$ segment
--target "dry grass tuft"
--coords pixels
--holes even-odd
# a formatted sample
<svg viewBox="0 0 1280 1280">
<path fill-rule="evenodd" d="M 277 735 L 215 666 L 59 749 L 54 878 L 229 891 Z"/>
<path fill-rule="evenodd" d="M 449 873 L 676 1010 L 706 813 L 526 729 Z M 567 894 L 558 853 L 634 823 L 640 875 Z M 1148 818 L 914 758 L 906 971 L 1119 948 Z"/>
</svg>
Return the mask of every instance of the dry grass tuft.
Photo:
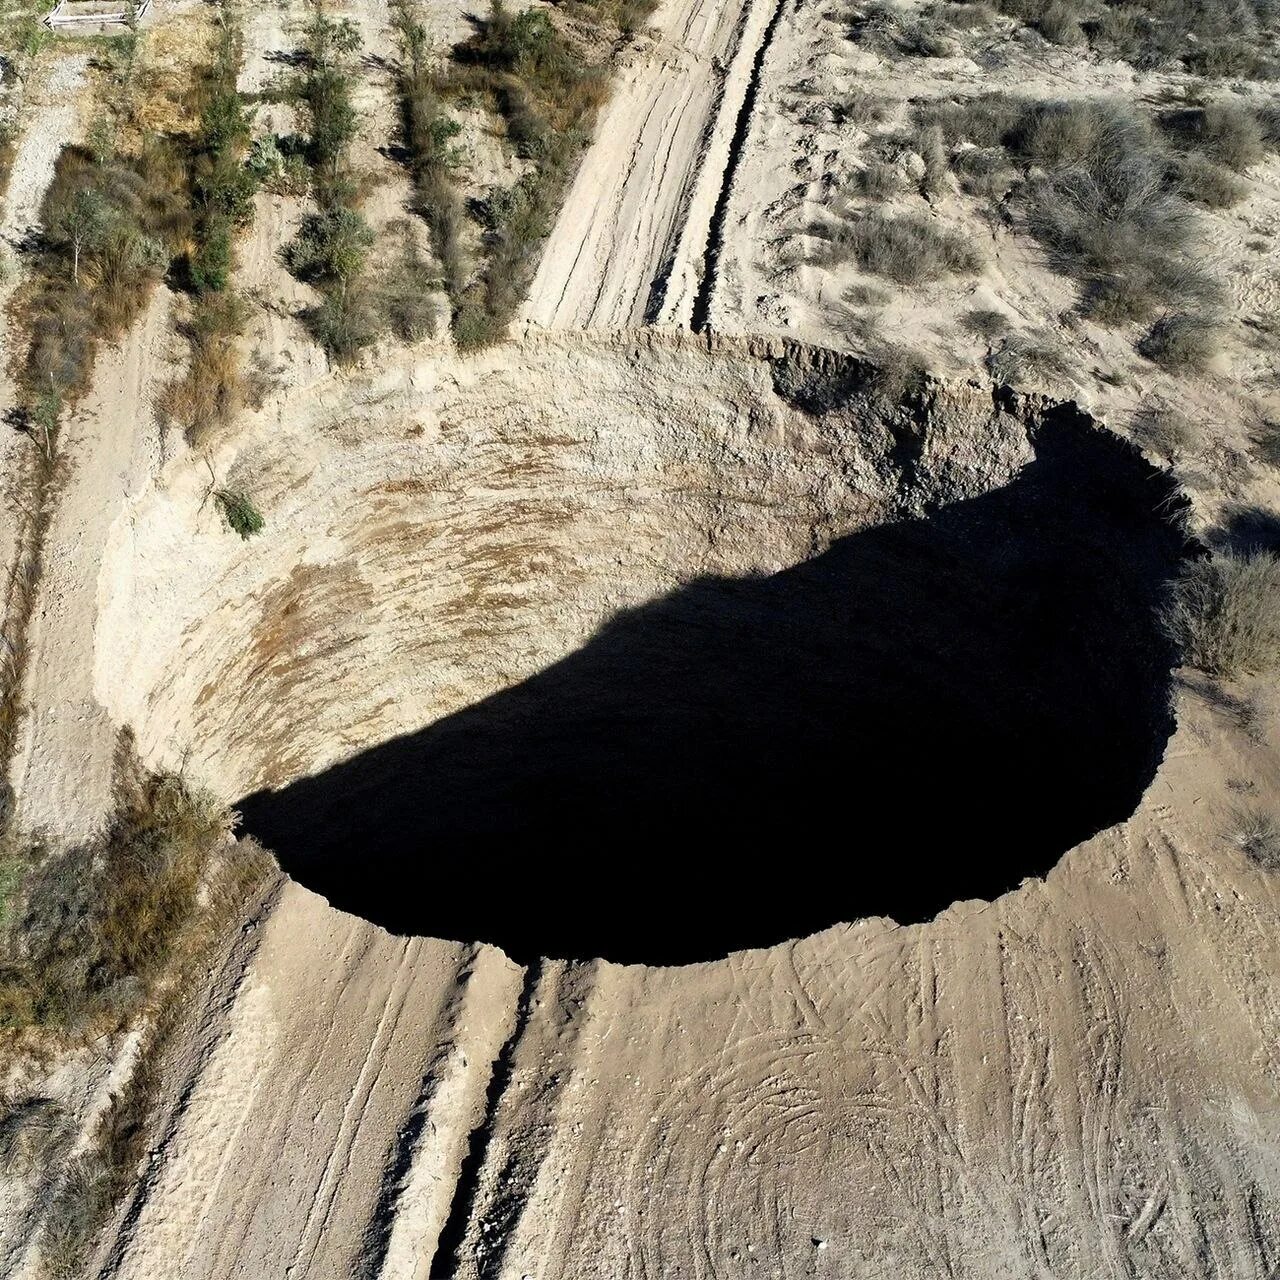
<svg viewBox="0 0 1280 1280">
<path fill-rule="evenodd" d="M 1195 562 L 1179 577 L 1164 612 L 1164 626 L 1190 663 L 1211 674 L 1233 677 L 1249 674 L 1264 674 L 1280 669 L 1280 559 L 1264 552 L 1239 553 L 1223 552 Z"/>
<path fill-rule="evenodd" d="M 1160 405 L 1147 405 L 1136 414 L 1131 426 L 1134 437 L 1140 444 L 1170 460 L 1175 460 L 1194 449 L 1198 441 L 1198 433 L 1188 416 L 1172 406 Z"/>
<path fill-rule="evenodd" d="M 1254 809 L 1243 808 L 1235 812 L 1229 834 L 1230 842 L 1252 862 L 1264 870 L 1273 872 L 1280 871 L 1280 823 L 1272 814 Z"/>
<path fill-rule="evenodd" d="M 1138 347 L 1140 353 L 1171 373 L 1186 375 L 1203 373 L 1221 349 L 1221 325 L 1214 317 L 1195 314 L 1179 313 L 1165 316 L 1156 322 Z"/>
<path fill-rule="evenodd" d="M 253 376 L 246 372 L 244 351 L 240 340 L 249 312 L 236 293 L 208 293 L 195 300 L 191 320 L 182 328 L 190 346 L 190 361 L 185 375 L 164 390 L 157 405 L 163 420 L 182 429 L 193 446 L 202 446 L 232 423 L 253 396 Z"/>
<path fill-rule="evenodd" d="M 981 270 L 984 260 L 968 239 L 957 233 L 938 227 L 926 218 L 910 215 L 891 217 L 880 214 L 869 214 L 843 221 L 829 234 L 828 243 L 820 259 L 829 262 L 853 261 L 860 269 L 904 285 L 916 285 L 948 276 L 973 274 Z"/>
</svg>

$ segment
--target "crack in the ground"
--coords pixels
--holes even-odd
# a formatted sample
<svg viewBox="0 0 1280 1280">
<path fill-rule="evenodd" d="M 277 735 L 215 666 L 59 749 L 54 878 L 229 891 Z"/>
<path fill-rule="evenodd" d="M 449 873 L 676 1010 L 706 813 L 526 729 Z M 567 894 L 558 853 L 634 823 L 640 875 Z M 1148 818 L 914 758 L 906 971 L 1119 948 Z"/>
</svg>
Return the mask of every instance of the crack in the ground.
<svg viewBox="0 0 1280 1280">
<path fill-rule="evenodd" d="M 515 1024 L 497 1056 L 486 1093 L 483 1115 L 468 1137 L 468 1149 L 460 1167 L 448 1213 L 440 1233 L 430 1274 L 434 1280 L 446 1280 L 460 1274 L 467 1231 L 480 1198 L 481 1182 L 496 1124 L 499 1106 L 512 1078 L 515 1053 L 530 1019 L 535 994 L 541 974 L 541 963 L 527 967 L 518 1001 Z"/>
<path fill-rule="evenodd" d="M 741 162 L 755 109 L 763 63 L 787 5 L 787 0 L 778 0 L 754 55 L 747 87 L 737 116 L 719 192 L 709 225 L 703 268 L 691 312 L 691 326 L 697 333 L 709 327 L 710 312 L 724 241 L 726 218 L 738 168 Z"/>
</svg>

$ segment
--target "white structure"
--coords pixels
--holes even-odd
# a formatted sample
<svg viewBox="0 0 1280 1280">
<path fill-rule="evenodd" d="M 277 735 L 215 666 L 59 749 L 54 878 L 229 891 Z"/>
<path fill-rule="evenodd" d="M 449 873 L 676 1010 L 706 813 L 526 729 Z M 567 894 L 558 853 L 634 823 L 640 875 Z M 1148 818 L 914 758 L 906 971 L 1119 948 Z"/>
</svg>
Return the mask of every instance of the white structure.
<svg viewBox="0 0 1280 1280">
<path fill-rule="evenodd" d="M 111 0 L 59 0 L 54 9 L 43 20 L 53 29 L 83 25 L 102 25 L 135 23 L 144 18 L 151 6 L 152 0 L 141 0 L 132 11 L 128 6 L 119 7 Z"/>
</svg>

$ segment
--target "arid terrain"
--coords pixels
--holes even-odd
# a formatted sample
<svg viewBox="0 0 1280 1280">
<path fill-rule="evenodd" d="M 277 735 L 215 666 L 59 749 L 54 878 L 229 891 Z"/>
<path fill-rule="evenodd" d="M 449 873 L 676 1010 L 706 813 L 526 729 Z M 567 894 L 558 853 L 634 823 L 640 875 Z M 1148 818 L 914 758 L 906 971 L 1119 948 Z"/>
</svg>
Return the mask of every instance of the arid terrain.
<svg viewBox="0 0 1280 1280">
<path fill-rule="evenodd" d="M 1280 1241 L 1280 26 L 1266 4 L 831 4 L 791 0 L 524 0 L 509 6 L 423 0 L 161 0 L 66 29 L 15 3 L 3 23 L 0 524 L 5 643 L 0 680 L 0 1276 L 205 1280 L 799 1280 L 1278 1280 Z"/>
</svg>

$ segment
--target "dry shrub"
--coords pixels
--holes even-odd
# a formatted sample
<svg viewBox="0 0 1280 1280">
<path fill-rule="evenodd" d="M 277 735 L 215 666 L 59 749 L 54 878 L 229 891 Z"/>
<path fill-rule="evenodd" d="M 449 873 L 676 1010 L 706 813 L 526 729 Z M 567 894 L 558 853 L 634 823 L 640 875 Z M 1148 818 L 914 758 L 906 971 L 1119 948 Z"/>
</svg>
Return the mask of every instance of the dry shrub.
<svg viewBox="0 0 1280 1280">
<path fill-rule="evenodd" d="M 968 239 L 957 233 L 937 227 L 927 219 L 912 214 L 892 218 L 879 214 L 869 214 L 840 223 L 831 236 L 825 255 L 828 262 L 853 261 L 860 269 L 905 285 L 915 285 L 953 275 L 977 273 L 983 267 L 983 259 Z"/>
<path fill-rule="evenodd" d="M 1007 338 L 1002 347 L 988 358 L 988 367 L 996 382 L 1012 386 L 1019 386 L 1031 383 L 1059 383 L 1070 379 L 1071 369 L 1060 344 L 1047 334 L 1016 334 Z"/>
<path fill-rule="evenodd" d="M 1240 202 L 1248 194 L 1249 185 L 1234 173 L 1200 153 L 1196 152 L 1182 158 L 1178 165 L 1178 184 L 1180 192 L 1188 199 L 1212 209 L 1228 208 Z"/>
<path fill-rule="evenodd" d="M 435 314 L 434 299 L 438 297 L 442 282 L 425 261 L 410 230 L 406 228 L 403 234 L 400 253 L 389 269 L 381 286 L 379 301 L 381 309 L 393 332 L 403 341 L 415 342 L 432 335 L 435 329 Z"/>
<path fill-rule="evenodd" d="M 1145 447 L 1171 460 L 1175 459 L 1193 449 L 1198 442 L 1198 433 L 1188 416 L 1171 405 L 1146 405 L 1135 415 L 1131 427 L 1135 439 Z"/>
<path fill-rule="evenodd" d="M 888 116 L 890 104 L 885 98 L 868 90 L 852 89 L 834 103 L 837 123 L 849 123 L 861 125 L 883 121 Z"/>
<path fill-rule="evenodd" d="M 988 342 L 1004 335 L 1009 329 L 1009 318 L 1003 313 L 992 309 L 978 308 L 966 312 L 962 319 L 963 326 L 970 332 Z"/>
<path fill-rule="evenodd" d="M 1270 467 L 1280 469 L 1280 422 L 1264 419 L 1255 426 L 1251 440 L 1251 451 L 1258 460 Z"/>
<path fill-rule="evenodd" d="M 1166 112 L 1160 118 L 1160 125 L 1167 137 L 1177 146 L 1200 153 L 1207 159 L 1222 165 L 1238 173 L 1242 173 L 1263 159 L 1270 145 L 1264 123 L 1258 114 L 1248 106 L 1230 101 L 1222 101 L 1203 107 L 1183 108 Z"/>
<path fill-rule="evenodd" d="M 1280 668 L 1280 560 L 1266 552 L 1235 553 L 1228 550 L 1194 562 L 1177 580 L 1163 614 L 1164 627 L 1190 663 L 1212 674 L 1233 677 L 1249 674 L 1266 674 Z"/>
<path fill-rule="evenodd" d="M 248 310 L 238 295 L 210 293 L 196 300 L 190 321 L 182 328 L 190 346 L 190 358 L 186 374 L 163 391 L 158 407 L 168 424 L 180 427 L 194 446 L 204 446 L 214 434 L 231 424 L 244 407 L 250 394 L 241 339 Z"/>
<path fill-rule="evenodd" d="M 922 394 L 926 386 L 929 371 L 927 359 L 918 351 L 898 345 L 879 343 L 868 354 L 873 363 L 862 393 L 883 412 L 893 412 L 909 400 Z"/>
<path fill-rule="evenodd" d="M 946 192 L 948 184 L 949 162 L 942 129 L 936 125 L 928 125 L 918 129 L 912 141 L 913 148 L 921 158 L 923 170 L 920 182 L 921 194 L 928 198 L 935 198 Z"/>
<path fill-rule="evenodd" d="M 984 148 L 970 147 L 958 151 L 951 162 L 961 189 L 967 193 L 998 203 L 1004 199 L 1017 180 L 1017 172 L 1009 162 L 1007 155 L 1002 148 Z"/>
<path fill-rule="evenodd" d="M 1268 80 L 1280 77 L 1280 62 L 1255 40 L 1232 35 L 1220 36 L 1210 35 L 1185 53 L 1183 60 L 1188 70 L 1199 76 L 1212 79 L 1236 78 Z"/>
<path fill-rule="evenodd" d="M 1024 104 L 1015 126 L 1007 134 L 1009 145 L 1026 159 L 1052 170 L 1092 164 L 1104 156 L 1128 162 L 1151 148 L 1151 129 L 1124 104 L 1110 99 L 1087 99 L 1079 101 Z"/>
<path fill-rule="evenodd" d="M 850 33 L 853 39 L 885 56 L 947 57 L 959 52 L 955 42 L 947 36 L 945 20 L 935 8 L 915 15 L 894 5 L 878 1 L 853 12 L 850 23 Z"/>
<path fill-rule="evenodd" d="M 952 28 L 963 31 L 989 27 L 997 21 L 998 15 L 995 9 L 981 0 L 976 0 L 972 3 L 944 3 L 935 9 L 936 16 Z"/>
<path fill-rule="evenodd" d="M 64 1121 L 62 1107 L 53 1099 L 34 1092 L 15 1096 L 0 1097 L 0 1169 L 9 1174 L 24 1174 L 35 1168 L 47 1167 L 63 1154 L 73 1135 Z"/>
<path fill-rule="evenodd" d="M 1138 346 L 1139 352 L 1171 373 L 1184 374 L 1203 373 L 1221 348 L 1221 324 L 1216 318 L 1197 314 L 1177 313 L 1161 317 L 1153 326 Z"/>
<path fill-rule="evenodd" d="M 1076 45 L 1084 42 L 1082 23 L 1085 15 L 1082 10 L 1067 0 L 1050 0 L 1040 10 L 1032 25 L 1050 43 L 1061 45 Z"/>
<path fill-rule="evenodd" d="M 326 292 L 320 304 L 305 313 L 304 320 L 313 337 L 339 365 L 350 364 L 365 349 L 376 341 L 380 327 L 377 300 L 370 290 L 358 283 L 341 283 Z"/>
<path fill-rule="evenodd" d="M 1229 834 L 1230 842 L 1252 862 L 1264 870 L 1273 872 L 1280 871 L 1280 822 L 1269 812 L 1243 807 L 1235 812 Z"/>
<path fill-rule="evenodd" d="M 873 199 L 889 199 L 900 191 L 902 184 L 902 178 L 897 166 L 885 161 L 873 158 L 867 162 L 863 169 L 857 172 L 852 179 L 851 186 L 858 195 Z"/>
<path fill-rule="evenodd" d="M 1242 105 L 1230 103 L 1216 103 L 1204 109 L 1198 136 L 1198 144 L 1214 159 L 1238 172 L 1243 172 L 1263 159 L 1266 153 L 1266 144 L 1261 126 L 1253 111 Z"/>
<path fill-rule="evenodd" d="M 1028 227 L 1047 249 L 1056 268 L 1081 278 L 1086 284 L 1085 311 L 1103 324 L 1147 319 L 1167 302 L 1208 306 L 1218 301 L 1218 284 L 1191 261 L 1187 253 L 1196 228 L 1193 212 L 1172 181 L 1166 156 L 1153 144 L 1149 130 L 1113 104 L 1078 104 L 1034 110 L 1018 133 L 1017 146 L 1050 171 L 1027 184 Z"/>
<path fill-rule="evenodd" d="M 1025 113 L 1025 104 L 1001 94 L 987 94 L 960 102 L 936 101 L 918 105 L 913 112 L 913 119 L 919 128 L 937 126 L 942 132 L 945 141 L 952 146 L 965 140 L 979 147 L 992 147 L 1004 144 Z"/>
</svg>

